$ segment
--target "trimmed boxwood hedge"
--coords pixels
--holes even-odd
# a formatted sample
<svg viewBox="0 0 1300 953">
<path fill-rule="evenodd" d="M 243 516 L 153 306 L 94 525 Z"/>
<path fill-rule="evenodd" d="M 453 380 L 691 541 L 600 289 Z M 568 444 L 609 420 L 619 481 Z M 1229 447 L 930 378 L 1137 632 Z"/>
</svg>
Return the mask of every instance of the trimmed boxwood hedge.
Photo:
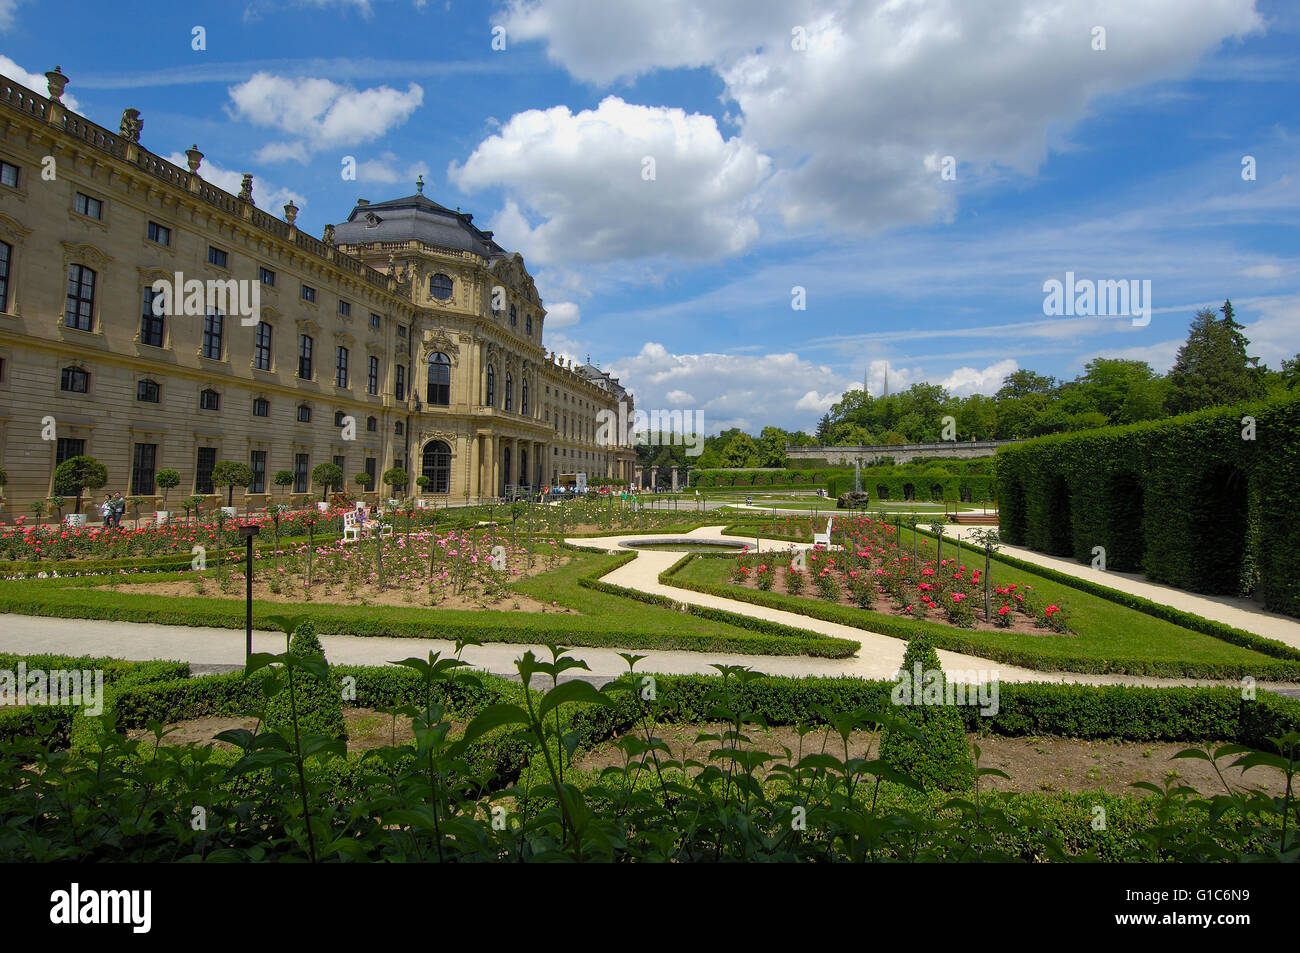
<svg viewBox="0 0 1300 953">
<path fill-rule="evenodd" d="M 1001 502 L 1001 536 L 1007 543 L 1091 562 L 1095 546 L 1105 548 L 1108 569 L 1143 572 L 1151 579 L 1196 592 L 1237 595 L 1258 591 L 1268 609 L 1300 617 L 1300 580 L 1294 570 L 1296 552 L 1300 552 L 1300 522 L 1295 521 L 1295 498 L 1300 486 L 1300 397 L 1296 396 L 1209 409 L 1164 420 L 1039 438 L 997 451 L 998 497 Z M 1254 420 L 1254 439 L 1245 439 L 1249 418 Z"/>
<path fill-rule="evenodd" d="M 1300 729 L 1300 701 L 1264 692 L 1248 701 L 1234 688 L 1202 687 L 1161 688 L 1039 683 L 1001 683 L 998 692 L 998 712 L 983 717 L 976 706 L 957 707 L 966 729 L 1008 736 L 1052 735 L 1082 739 L 1146 742 L 1190 742 L 1229 741 L 1273 751 L 1269 738 Z M 757 714 L 773 726 L 826 723 L 822 711 L 888 710 L 893 682 L 845 677 L 802 677 L 766 676 L 744 683 L 731 682 L 732 708 Z M 152 719 L 164 724 L 200 717 L 225 717 L 253 712 L 259 703 L 257 682 L 237 673 L 129 685 L 114 697 L 114 713 L 121 729 L 142 728 Z M 337 681 L 349 677 L 357 695 L 348 706 L 366 708 L 425 703 L 423 683 L 412 670 L 392 666 L 331 666 L 331 674 Z M 708 698 L 719 686 L 718 675 L 655 675 L 660 719 L 677 723 L 707 722 L 716 719 L 716 704 Z M 639 719 L 635 693 L 611 696 L 611 707 L 565 706 L 562 713 L 565 730 L 575 732 L 578 750 L 586 750 L 632 728 Z M 472 681 L 436 684 L 437 701 L 457 719 L 468 719 L 488 705 L 503 702 L 522 704 L 523 686 L 506 678 L 478 673 Z M 494 731 L 475 745 L 469 760 L 506 784 L 516 779 L 532 757 L 531 745 L 519 727 Z"/>
</svg>

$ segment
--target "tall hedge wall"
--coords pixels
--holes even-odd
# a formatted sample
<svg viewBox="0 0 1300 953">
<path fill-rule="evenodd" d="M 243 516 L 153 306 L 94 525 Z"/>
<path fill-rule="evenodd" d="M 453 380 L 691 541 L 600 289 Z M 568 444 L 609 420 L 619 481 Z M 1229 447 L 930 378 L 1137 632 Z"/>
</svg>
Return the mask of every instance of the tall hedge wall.
<svg viewBox="0 0 1300 953">
<path fill-rule="evenodd" d="M 1300 617 L 1300 585 L 1293 572 L 1300 544 L 1295 498 L 1300 491 L 1300 395 L 1277 400 L 1214 408 L 1160 421 L 1043 437 L 997 451 L 998 497 L 1001 503 L 1001 535 L 1008 543 L 1091 563 L 1095 546 L 1105 547 L 1106 569 L 1145 573 L 1150 579 L 1197 592 L 1243 596 L 1257 591 L 1269 609 Z M 1254 440 L 1245 435 L 1247 416 L 1254 419 Z"/>
<path fill-rule="evenodd" d="M 918 502 L 951 501 L 968 501 L 976 504 L 995 498 L 996 477 L 976 474 L 937 476 L 928 476 L 923 473 L 910 473 L 874 474 L 864 471 L 861 476 L 862 488 L 873 500 L 901 501 L 907 499 L 910 485 L 912 499 Z M 854 489 L 854 474 L 850 473 L 827 480 L 828 493 L 833 497 Z"/>
<path fill-rule="evenodd" d="M 773 486 L 818 487 L 825 486 L 828 478 L 846 472 L 841 468 L 814 469 L 800 468 L 782 469 L 708 469 L 691 471 L 690 478 L 690 487 L 705 487 L 736 488 Z"/>
</svg>

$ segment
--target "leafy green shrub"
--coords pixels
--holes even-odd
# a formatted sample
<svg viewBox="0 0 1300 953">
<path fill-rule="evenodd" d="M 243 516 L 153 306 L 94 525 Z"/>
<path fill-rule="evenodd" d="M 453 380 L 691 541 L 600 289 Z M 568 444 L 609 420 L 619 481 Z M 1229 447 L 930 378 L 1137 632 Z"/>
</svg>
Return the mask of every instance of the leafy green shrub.
<svg viewBox="0 0 1300 953">
<path fill-rule="evenodd" d="M 955 706 L 943 704 L 946 682 L 937 653 L 926 636 L 922 635 L 911 640 L 905 653 L 900 682 L 910 684 L 910 698 L 902 704 L 896 703 L 901 694 L 896 689 L 894 713 L 903 721 L 918 730 L 921 737 L 914 737 L 896 728 L 887 729 L 881 742 L 880 757 L 894 769 L 913 778 L 928 789 L 967 790 L 972 786 L 974 773 L 971 753 L 967 745 L 963 716 Z M 940 704 L 925 703 L 931 689 L 932 679 L 938 687 Z"/>
<path fill-rule="evenodd" d="M 294 682 L 294 695 L 292 699 L 287 688 L 275 695 L 267 704 L 266 721 L 268 726 L 282 732 L 289 738 L 293 738 L 292 707 L 296 706 L 299 735 L 313 734 L 336 738 L 345 737 L 342 709 L 341 691 L 337 682 L 332 676 L 327 680 L 298 676 Z M 300 659 L 318 658 L 324 660 L 325 654 L 312 622 L 304 621 L 294 630 L 288 653 Z"/>
</svg>

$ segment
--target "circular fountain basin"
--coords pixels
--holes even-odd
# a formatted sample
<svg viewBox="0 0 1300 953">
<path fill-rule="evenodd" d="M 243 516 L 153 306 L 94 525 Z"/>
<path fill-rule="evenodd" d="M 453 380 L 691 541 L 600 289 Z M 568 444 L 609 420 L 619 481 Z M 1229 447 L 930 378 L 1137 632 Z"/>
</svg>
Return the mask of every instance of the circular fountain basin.
<svg viewBox="0 0 1300 953">
<path fill-rule="evenodd" d="M 652 537 L 648 538 L 621 541 L 620 546 L 634 549 L 652 551 L 667 551 L 685 553 L 701 553 L 738 552 L 747 547 L 745 541 L 710 538 L 689 538 Z"/>
</svg>

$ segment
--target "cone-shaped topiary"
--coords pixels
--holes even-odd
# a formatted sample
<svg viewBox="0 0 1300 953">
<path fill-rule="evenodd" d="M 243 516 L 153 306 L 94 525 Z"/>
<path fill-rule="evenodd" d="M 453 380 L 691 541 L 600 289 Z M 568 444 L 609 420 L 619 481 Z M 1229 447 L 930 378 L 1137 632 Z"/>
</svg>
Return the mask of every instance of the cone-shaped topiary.
<svg viewBox="0 0 1300 953">
<path fill-rule="evenodd" d="M 324 735 L 334 738 L 345 738 L 340 688 L 333 678 L 324 683 L 305 671 L 297 670 L 294 674 L 294 687 L 300 735 Z M 267 726 L 278 731 L 292 742 L 293 736 L 292 712 L 288 684 L 268 702 L 266 717 Z M 290 655 L 300 658 L 325 658 L 323 648 L 311 621 L 304 621 L 295 629 L 289 648 Z"/>
<path fill-rule="evenodd" d="M 954 705 L 946 704 L 946 682 L 937 653 L 926 635 L 919 635 L 910 640 L 904 657 L 903 670 L 892 694 L 892 714 L 918 729 L 923 737 L 916 739 L 897 731 L 886 731 L 880 749 L 881 758 L 892 767 L 920 782 L 926 789 L 967 790 L 972 784 L 974 768 L 971 752 L 967 743 L 962 712 Z"/>
</svg>

